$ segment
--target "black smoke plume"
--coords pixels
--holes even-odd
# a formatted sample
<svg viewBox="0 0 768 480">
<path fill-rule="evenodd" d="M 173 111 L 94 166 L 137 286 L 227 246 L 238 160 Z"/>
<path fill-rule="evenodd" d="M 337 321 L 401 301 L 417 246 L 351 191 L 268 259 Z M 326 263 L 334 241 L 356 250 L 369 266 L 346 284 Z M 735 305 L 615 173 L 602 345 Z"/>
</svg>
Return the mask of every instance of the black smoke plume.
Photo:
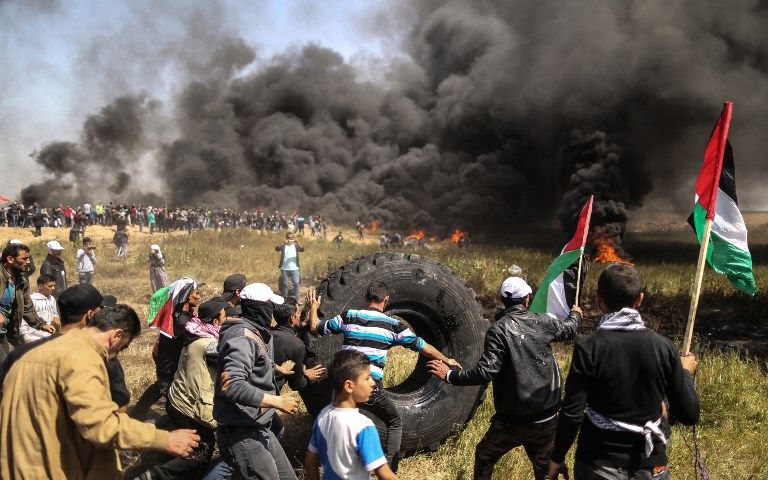
<svg viewBox="0 0 768 480">
<path fill-rule="evenodd" d="M 724 98 L 735 100 L 736 112 L 732 133 L 743 169 L 766 175 L 754 167 L 767 147 L 763 129 L 768 113 L 768 10 L 765 3 L 677 2 L 440 1 L 392 2 L 373 19 L 384 36 L 400 38 L 407 58 L 390 62 L 384 82 L 370 82 L 334 51 L 312 44 L 286 52 L 248 69 L 256 55 L 239 39 L 226 35 L 212 36 L 211 68 L 199 68 L 171 105 L 178 133 L 174 138 L 146 147 L 141 122 L 153 103 L 144 97 L 129 96 L 87 120 L 78 144 L 50 144 L 34 156 L 60 188 L 48 198 L 85 198 L 99 182 L 116 194 L 138 188 L 128 178 L 138 150 L 151 150 L 166 188 L 161 193 L 169 205 L 213 204 L 233 208 L 300 209 L 343 222 L 379 218 L 390 228 L 426 228 L 441 234 L 456 226 L 476 232 L 514 231 L 521 222 L 558 217 L 566 231 L 589 194 L 596 194 L 595 222 L 620 237 L 631 209 L 641 204 L 652 187 L 671 206 L 690 205 L 693 180 L 709 130 Z M 31 186 L 24 197 L 36 200 L 51 189 Z"/>
</svg>

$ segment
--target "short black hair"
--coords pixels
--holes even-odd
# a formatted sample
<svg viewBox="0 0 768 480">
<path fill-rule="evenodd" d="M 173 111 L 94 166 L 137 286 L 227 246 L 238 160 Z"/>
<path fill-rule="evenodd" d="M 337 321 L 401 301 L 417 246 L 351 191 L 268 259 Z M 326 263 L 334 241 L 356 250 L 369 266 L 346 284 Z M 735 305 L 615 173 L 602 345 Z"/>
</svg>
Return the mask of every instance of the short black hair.
<svg viewBox="0 0 768 480">
<path fill-rule="evenodd" d="M 84 244 L 87 243 L 92 242 L 92 239 L 89 237 L 84 237 L 82 240 L 82 241 Z"/>
<path fill-rule="evenodd" d="M 502 294 L 501 300 L 505 308 L 509 308 L 516 305 L 523 305 L 528 296 L 515 298 L 507 297 Z"/>
<path fill-rule="evenodd" d="M 366 355 L 356 350 L 347 349 L 338 351 L 334 356 L 328 368 L 329 378 L 335 393 L 343 392 L 344 384 L 347 380 L 356 380 L 363 371 L 370 370 L 371 361 Z"/>
<path fill-rule="evenodd" d="M 41 274 L 37 279 L 37 285 L 43 285 L 46 283 L 56 280 L 54 276 L 49 274 Z"/>
<path fill-rule="evenodd" d="M 630 265 L 622 263 L 612 263 L 606 267 L 598 279 L 597 292 L 611 311 L 618 311 L 625 307 L 632 307 L 635 300 L 641 292 L 643 288 L 643 283 L 636 268 Z"/>
<path fill-rule="evenodd" d="M 89 327 L 93 327 L 102 331 L 106 331 L 114 329 L 121 329 L 133 339 L 141 333 L 141 323 L 137 314 L 134 309 L 127 305 L 123 304 L 118 304 L 113 306 L 103 308 L 92 317 L 89 323 Z"/>
<path fill-rule="evenodd" d="M 368 286 L 365 297 L 367 302 L 383 302 L 386 297 L 389 296 L 389 291 L 387 286 L 385 283 L 378 281 L 374 281 Z"/>
<path fill-rule="evenodd" d="M 278 325 L 285 325 L 289 323 L 290 319 L 296 311 L 297 305 L 297 301 L 295 297 L 288 297 L 282 305 L 275 304 L 273 310 L 273 316 L 275 320 Z"/>
<path fill-rule="evenodd" d="M 28 246 L 21 244 L 8 244 L 2 251 L 2 261 L 5 262 L 5 260 L 8 256 L 12 256 L 14 259 L 18 257 L 21 251 L 30 252 L 30 250 Z"/>
</svg>

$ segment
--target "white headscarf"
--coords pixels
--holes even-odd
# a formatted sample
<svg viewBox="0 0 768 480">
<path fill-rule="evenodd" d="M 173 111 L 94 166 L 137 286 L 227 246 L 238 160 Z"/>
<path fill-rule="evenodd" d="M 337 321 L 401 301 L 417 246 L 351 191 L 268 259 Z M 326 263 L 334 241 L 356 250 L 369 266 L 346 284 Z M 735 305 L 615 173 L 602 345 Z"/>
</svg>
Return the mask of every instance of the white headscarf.
<svg viewBox="0 0 768 480">
<path fill-rule="evenodd" d="M 163 259 L 163 255 L 160 246 L 157 244 L 153 244 L 151 245 L 150 246 L 150 250 L 159 252 L 158 253 L 158 257 L 161 259 Z"/>
</svg>

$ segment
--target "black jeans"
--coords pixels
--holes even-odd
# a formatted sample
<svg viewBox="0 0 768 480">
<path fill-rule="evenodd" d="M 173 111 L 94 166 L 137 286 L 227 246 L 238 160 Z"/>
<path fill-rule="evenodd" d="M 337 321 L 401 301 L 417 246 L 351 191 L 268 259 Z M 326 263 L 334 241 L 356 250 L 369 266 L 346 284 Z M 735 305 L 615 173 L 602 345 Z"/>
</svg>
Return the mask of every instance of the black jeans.
<svg viewBox="0 0 768 480">
<path fill-rule="evenodd" d="M 217 443 L 223 461 L 234 468 L 233 479 L 278 480 L 296 480 L 296 476 L 290 463 L 282 447 L 272 432 L 268 427 L 242 427 L 220 426 L 216 432 Z"/>
<path fill-rule="evenodd" d="M 373 414 L 385 424 L 386 430 L 386 437 L 382 442 L 382 446 L 388 462 L 393 472 L 397 471 L 400 456 L 399 454 L 403 430 L 402 419 L 398 410 L 391 398 L 390 394 L 382 387 L 379 381 L 368 402 L 359 404 L 359 408 L 367 411 Z"/>
<path fill-rule="evenodd" d="M 174 479 L 185 480 L 195 480 L 201 478 L 206 472 L 213 453 L 215 438 L 214 429 L 198 422 L 180 412 L 167 401 L 166 411 L 171 421 L 176 428 L 186 428 L 196 430 L 201 439 L 199 446 L 189 458 L 177 457 L 161 465 L 156 466 L 149 470 L 152 479 L 170 480 Z"/>
<path fill-rule="evenodd" d="M 475 456 L 474 479 L 491 479 L 495 464 L 509 451 L 521 445 L 523 446 L 532 465 L 535 480 L 545 480 L 554 443 L 554 439 L 557 417 L 542 423 L 516 423 L 505 421 L 494 416 L 487 432 L 476 448 Z"/>
<path fill-rule="evenodd" d="M 646 468 L 629 468 L 605 466 L 597 466 L 581 461 L 577 459 L 574 466 L 574 480 L 667 480 L 671 478 L 669 470 L 666 465 Z"/>
</svg>

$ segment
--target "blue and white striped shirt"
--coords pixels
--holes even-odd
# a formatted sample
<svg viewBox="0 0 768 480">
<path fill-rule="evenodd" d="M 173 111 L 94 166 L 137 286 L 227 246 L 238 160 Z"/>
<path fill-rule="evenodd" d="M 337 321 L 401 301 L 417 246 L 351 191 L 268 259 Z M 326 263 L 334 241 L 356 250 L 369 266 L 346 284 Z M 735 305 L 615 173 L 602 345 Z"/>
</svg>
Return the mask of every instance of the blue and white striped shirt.
<svg viewBox="0 0 768 480">
<path fill-rule="evenodd" d="M 371 376 L 379 382 L 383 379 L 388 350 L 397 345 L 419 352 L 424 348 L 425 341 L 413 333 L 409 327 L 399 320 L 390 317 L 380 311 L 371 309 L 362 309 L 360 310 L 349 310 L 328 320 L 322 321 L 318 326 L 318 334 L 343 334 L 344 338 L 342 349 L 351 349 L 359 351 L 367 356 L 371 361 Z"/>
</svg>

